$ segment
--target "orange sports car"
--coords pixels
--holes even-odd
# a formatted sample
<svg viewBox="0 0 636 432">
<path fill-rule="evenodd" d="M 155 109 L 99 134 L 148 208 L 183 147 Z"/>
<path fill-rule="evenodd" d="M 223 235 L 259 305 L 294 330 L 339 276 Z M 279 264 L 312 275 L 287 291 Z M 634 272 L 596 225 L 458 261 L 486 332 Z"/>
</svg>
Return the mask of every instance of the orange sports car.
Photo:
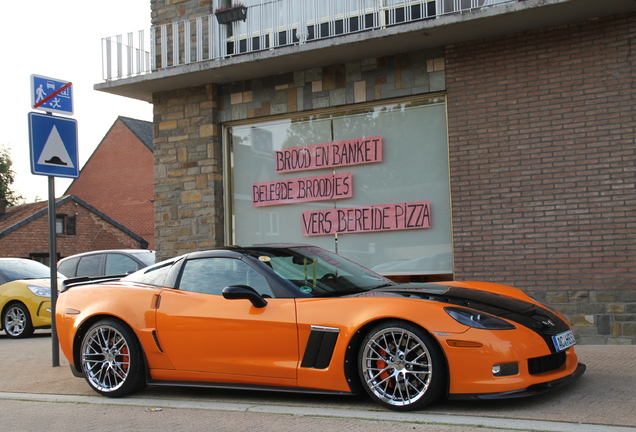
<svg viewBox="0 0 636 432">
<path fill-rule="evenodd" d="M 584 373 L 585 366 L 579 363 L 573 347 L 575 340 L 567 320 L 560 313 L 509 286 L 479 282 L 456 282 L 397 284 L 334 253 L 310 245 L 265 245 L 246 247 L 233 246 L 186 254 L 154 265 L 120 279 L 96 281 L 85 278 L 66 280 L 56 307 L 56 321 L 61 347 L 75 375 L 83 377 L 98 394 L 114 397 L 126 395 L 150 385 L 184 385 L 222 388 L 348 394 L 366 391 L 379 404 L 394 410 L 417 410 L 445 396 L 451 399 L 492 399 L 533 395 L 570 382 Z"/>
</svg>

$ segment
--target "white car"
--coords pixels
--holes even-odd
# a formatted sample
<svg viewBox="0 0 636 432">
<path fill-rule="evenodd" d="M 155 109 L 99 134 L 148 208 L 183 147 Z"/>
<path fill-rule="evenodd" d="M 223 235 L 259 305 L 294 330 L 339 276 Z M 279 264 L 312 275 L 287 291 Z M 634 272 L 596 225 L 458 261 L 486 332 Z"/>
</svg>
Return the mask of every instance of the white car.
<svg viewBox="0 0 636 432">
<path fill-rule="evenodd" d="M 129 274 L 155 263 L 155 251 L 151 250 L 137 249 L 119 249 L 117 250 L 103 250 L 87 252 L 74 255 L 61 259 L 58 263 L 58 272 L 69 278 L 81 277 L 118 276 Z"/>
</svg>

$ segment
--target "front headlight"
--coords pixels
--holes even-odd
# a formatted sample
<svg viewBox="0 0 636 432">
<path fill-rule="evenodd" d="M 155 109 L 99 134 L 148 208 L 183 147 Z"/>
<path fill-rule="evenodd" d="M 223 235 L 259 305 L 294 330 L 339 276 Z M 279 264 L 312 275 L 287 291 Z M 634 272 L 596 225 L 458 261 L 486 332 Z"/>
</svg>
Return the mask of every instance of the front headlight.
<svg viewBox="0 0 636 432">
<path fill-rule="evenodd" d="M 500 318 L 474 310 L 455 307 L 447 307 L 443 309 L 454 319 L 460 323 L 473 328 L 492 330 L 508 330 L 517 328 L 514 325 Z"/>
<path fill-rule="evenodd" d="M 28 289 L 35 295 L 41 297 L 50 297 L 51 295 L 51 291 L 49 287 L 38 286 L 34 285 L 28 285 Z"/>
</svg>

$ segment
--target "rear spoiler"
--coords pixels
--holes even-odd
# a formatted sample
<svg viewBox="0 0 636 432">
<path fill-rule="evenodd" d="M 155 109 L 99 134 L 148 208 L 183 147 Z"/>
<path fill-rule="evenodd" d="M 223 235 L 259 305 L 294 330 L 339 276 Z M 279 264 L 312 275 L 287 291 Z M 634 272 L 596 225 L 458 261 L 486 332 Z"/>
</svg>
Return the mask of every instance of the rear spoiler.
<svg viewBox="0 0 636 432">
<path fill-rule="evenodd" d="M 63 292 L 75 286 L 96 284 L 108 282 L 118 281 L 128 275 L 108 275 L 110 276 L 83 277 L 79 277 L 66 279 L 62 282 L 62 286 L 59 292 Z"/>
</svg>

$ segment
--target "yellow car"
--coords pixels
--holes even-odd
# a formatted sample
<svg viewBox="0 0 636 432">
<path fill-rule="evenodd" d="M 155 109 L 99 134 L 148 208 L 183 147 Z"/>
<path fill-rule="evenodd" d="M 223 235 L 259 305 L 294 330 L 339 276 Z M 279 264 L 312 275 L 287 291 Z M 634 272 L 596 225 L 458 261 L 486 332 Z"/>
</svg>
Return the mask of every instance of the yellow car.
<svg viewBox="0 0 636 432">
<path fill-rule="evenodd" d="M 2 318 L 0 327 L 10 338 L 23 338 L 31 336 L 35 329 L 51 328 L 51 311 L 50 268 L 42 263 L 28 259 L 14 258 L 0 258 L 0 309 Z"/>
</svg>

